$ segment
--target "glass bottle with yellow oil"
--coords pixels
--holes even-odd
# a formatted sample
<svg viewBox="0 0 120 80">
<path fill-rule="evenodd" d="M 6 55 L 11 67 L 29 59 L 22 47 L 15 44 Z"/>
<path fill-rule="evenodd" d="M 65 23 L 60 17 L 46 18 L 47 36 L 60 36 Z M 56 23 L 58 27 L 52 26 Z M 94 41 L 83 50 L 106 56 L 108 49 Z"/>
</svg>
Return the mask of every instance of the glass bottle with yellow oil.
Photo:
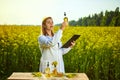
<svg viewBox="0 0 120 80">
<path fill-rule="evenodd" d="M 67 22 L 67 27 L 69 25 L 68 22 L 68 17 L 66 16 L 66 12 L 64 12 L 64 22 Z"/>
<path fill-rule="evenodd" d="M 47 77 L 51 77 L 50 71 L 49 62 L 47 62 L 47 67 L 45 69 L 45 76 Z"/>
<path fill-rule="evenodd" d="M 50 73 L 49 62 L 47 62 L 47 66 L 45 70 L 45 73 L 48 74 Z"/>
</svg>

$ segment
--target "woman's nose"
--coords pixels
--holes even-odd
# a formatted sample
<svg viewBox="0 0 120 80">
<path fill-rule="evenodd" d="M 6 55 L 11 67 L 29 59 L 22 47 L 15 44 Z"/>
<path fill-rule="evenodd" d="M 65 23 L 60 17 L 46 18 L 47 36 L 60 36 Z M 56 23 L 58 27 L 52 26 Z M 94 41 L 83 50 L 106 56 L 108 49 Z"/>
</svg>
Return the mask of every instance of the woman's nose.
<svg viewBox="0 0 120 80">
<path fill-rule="evenodd" d="M 53 25 L 53 23 L 50 23 L 50 25 Z"/>
</svg>

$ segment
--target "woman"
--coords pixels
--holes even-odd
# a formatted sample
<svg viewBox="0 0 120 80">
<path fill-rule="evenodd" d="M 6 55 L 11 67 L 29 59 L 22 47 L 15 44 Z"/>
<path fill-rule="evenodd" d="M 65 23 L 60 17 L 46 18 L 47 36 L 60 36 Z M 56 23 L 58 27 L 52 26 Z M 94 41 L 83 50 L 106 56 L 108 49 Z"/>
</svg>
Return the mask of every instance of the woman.
<svg viewBox="0 0 120 80">
<path fill-rule="evenodd" d="M 59 30 L 54 34 L 53 31 L 53 21 L 51 17 L 49 17 L 45 18 L 42 22 L 42 36 L 41 34 L 38 38 L 39 43 L 42 56 L 41 57 L 40 62 L 40 66 L 39 71 L 44 73 L 47 66 L 49 65 L 50 71 L 51 72 L 53 71 L 54 67 L 52 64 L 52 62 L 57 61 L 57 63 L 58 63 L 56 67 L 58 72 L 60 72 L 65 73 L 64 66 L 63 57 L 62 55 L 68 52 L 69 50 L 70 52 L 71 47 L 75 45 L 75 44 L 76 43 L 72 42 L 70 47 L 68 48 L 61 48 L 62 44 L 61 41 L 62 33 L 65 28 L 67 24 L 66 22 L 63 22 Z"/>
</svg>

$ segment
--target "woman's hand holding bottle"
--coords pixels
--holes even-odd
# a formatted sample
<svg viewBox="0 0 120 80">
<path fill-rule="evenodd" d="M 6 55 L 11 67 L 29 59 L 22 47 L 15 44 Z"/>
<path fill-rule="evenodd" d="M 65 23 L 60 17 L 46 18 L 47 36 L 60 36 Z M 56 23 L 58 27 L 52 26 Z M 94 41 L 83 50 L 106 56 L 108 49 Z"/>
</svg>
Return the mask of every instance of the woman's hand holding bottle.
<svg viewBox="0 0 120 80">
<path fill-rule="evenodd" d="M 68 23 L 69 22 L 63 22 L 60 28 L 62 30 L 64 30 Z"/>
</svg>

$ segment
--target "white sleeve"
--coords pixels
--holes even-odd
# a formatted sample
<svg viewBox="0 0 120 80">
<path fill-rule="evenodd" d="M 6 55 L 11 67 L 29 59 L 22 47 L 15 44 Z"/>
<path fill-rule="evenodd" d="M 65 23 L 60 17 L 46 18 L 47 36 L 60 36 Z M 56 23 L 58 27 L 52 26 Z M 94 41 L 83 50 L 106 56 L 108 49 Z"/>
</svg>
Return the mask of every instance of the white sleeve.
<svg viewBox="0 0 120 80">
<path fill-rule="evenodd" d="M 69 48 L 60 48 L 59 50 L 62 55 L 66 54 L 67 53 L 71 50 L 70 46 Z"/>
<path fill-rule="evenodd" d="M 38 37 L 38 41 L 40 44 L 40 46 L 49 47 L 53 46 L 57 44 L 58 44 L 58 40 L 59 42 L 62 36 L 62 32 L 64 31 L 60 30 L 57 30 L 59 31 L 55 34 L 54 35 L 52 39 L 49 39 L 45 37 L 47 36 L 42 36 Z"/>
</svg>

